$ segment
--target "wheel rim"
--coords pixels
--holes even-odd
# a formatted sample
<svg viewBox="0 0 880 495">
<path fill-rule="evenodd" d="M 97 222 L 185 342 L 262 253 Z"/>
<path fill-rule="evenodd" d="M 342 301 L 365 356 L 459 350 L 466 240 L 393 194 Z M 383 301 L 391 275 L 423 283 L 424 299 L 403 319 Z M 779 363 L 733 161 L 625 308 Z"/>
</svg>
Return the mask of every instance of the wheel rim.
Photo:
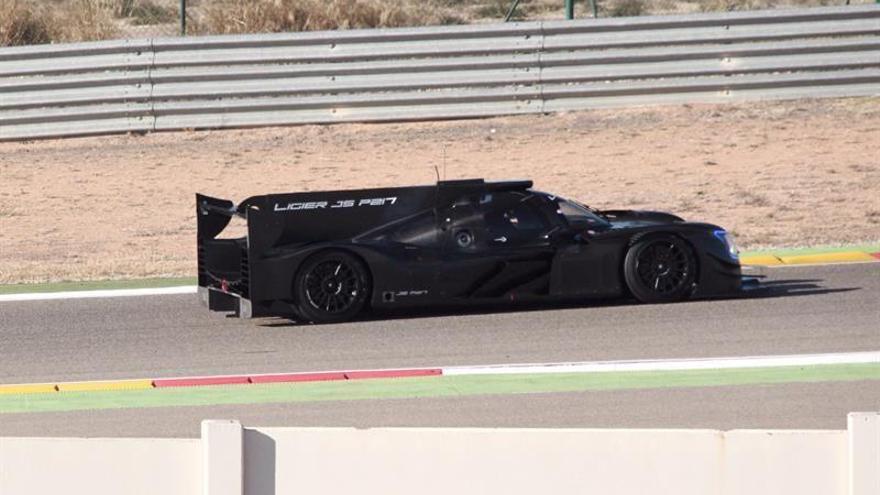
<svg viewBox="0 0 880 495">
<path fill-rule="evenodd" d="M 678 291 L 687 283 L 690 273 L 690 265 L 687 253 L 679 244 L 669 241 L 659 241 L 648 245 L 638 254 L 636 269 L 639 278 L 646 288 L 658 294 L 669 294 Z"/>
<path fill-rule="evenodd" d="M 352 308 L 361 292 L 362 288 L 362 281 L 354 267 L 344 260 L 326 260 L 317 265 L 305 276 L 305 291 L 309 304 L 314 308 L 329 314 L 342 313 Z"/>
</svg>

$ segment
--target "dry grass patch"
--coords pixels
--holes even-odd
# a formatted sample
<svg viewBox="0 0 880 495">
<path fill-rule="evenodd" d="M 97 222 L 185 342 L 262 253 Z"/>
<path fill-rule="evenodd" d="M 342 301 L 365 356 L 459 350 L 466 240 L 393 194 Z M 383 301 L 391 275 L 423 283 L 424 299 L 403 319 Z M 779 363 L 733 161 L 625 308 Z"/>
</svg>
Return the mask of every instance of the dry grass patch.
<svg viewBox="0 0 880 495">
<path fill-rule="evenodd" d="M 204 5 L 195 21 L 194 30 L 199 33 L 220 34 L 230 34 L 260 32 L 279 32 L 368 28 L 461 23 L 461 19 L 446 13 L 442 9 L 432 8 L 431 2 L 422 2 L 367 0 L 226 0 Z"/>
<path fill-rule="evenodd" d="M 603 8 L 602 12 L 611 17 L 627 17 L 644 15 L 647 11 L 649 6 L 647 1 L 643 0 L 620 0 L 612 2 L 606 2 L 601 4 Z"/>
<path fill-rule="evenodd" d="M 49 43 L 53 38 L 44 14 L 36 12 L 32 5 L 21 0 L 3 0 L 0 4 L 0 46 L 23 45 Z"/>
<path fill-rule="evenodd" d="M 54 40 L 63 42 L 90 41 L 116 38 L 119 34 L 119 29 L 112 16 L 111 12 L 107 10 L 99 0 L 74 0 L 63 4 L 62 8 L 50 15 L 53 29 L 56 33 Z"/>
<path fill-rule="evenodd" d="M 40 2 L 33 0 L 1 0 L 0 5 L 0 46 L 40 44 L 54 42 L 70 42 L 100 40 L 117 37 L 120 31 L 111 14 L 99 0 L 71 0 L 63 2 Z"/>
</svg>

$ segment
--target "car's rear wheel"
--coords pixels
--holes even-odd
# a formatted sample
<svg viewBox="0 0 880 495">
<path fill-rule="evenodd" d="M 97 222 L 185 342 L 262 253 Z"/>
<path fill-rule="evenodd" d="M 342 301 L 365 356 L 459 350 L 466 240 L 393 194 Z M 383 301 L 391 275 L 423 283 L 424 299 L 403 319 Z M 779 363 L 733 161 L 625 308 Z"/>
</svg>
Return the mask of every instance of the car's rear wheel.
<svg viewBox="0 0 880 495">
<path fill-rule="evenodd" d="M 297 312 L 307 320 L 318 323 L 329 323 L 350 320 L 363 310 L 369 298 L 370 290 L 370 277 L 367 268 L 361 260 L 350 254 L 342 251 L 326 251 L 313 256 L 303 263 L 294 281 L 294 292 L 296 299 Z"/>
<path fill-rule="evenodd" d="M 658 303 L 678 301 L 689 297 L 692 292 L 696 278 L 697 262 L 692 248 L 684 240 L 672 235 L 661 235 L 644 238 L 634 243 L 629 249 L 625 257 L 624 268 L 625 280 L 630 291 L 639 301 L 647 303 Z"/>
</svg>

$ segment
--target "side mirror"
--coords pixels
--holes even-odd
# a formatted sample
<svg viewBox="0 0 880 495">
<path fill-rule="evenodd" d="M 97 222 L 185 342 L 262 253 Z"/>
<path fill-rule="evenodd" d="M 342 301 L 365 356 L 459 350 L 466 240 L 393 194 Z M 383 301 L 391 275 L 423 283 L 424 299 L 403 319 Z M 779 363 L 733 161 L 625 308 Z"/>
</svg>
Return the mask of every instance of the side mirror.
<svg viewBox="0 0 880 495">
<path fill-rule="evenodd" d="M 589 229 L 581 230 L 575 234 L 575 240 L 580 243 L 584 243 L 585 244 L 591 242 L 591 239 L 595 232 Z"/>
</svg>

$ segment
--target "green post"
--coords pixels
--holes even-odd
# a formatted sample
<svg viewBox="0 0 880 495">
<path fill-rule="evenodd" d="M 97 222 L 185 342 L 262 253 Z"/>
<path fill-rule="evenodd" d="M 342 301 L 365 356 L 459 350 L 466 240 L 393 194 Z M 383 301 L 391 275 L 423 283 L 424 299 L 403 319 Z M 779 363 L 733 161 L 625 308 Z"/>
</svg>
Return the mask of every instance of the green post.
<svg viewBox="0 0 880 495">
<path fill-rule="evenodd" d="M 509 22 L 511 19 L 514 13 L 520 2 L 520 0 L 514 0 L 511 5 L 511 6 L 508 11 L 505 18 L 505 22 Z"/>
<path fill-rule="evenodd" d="M 565 0 L 565 11 L 566 19 L 571 20 L 574 18 L 574 0 Z"/>
<path fill-rule="evenodd" d="M 180 0 L 179 6 L 180 28 L 180 36 L 186 36 L 186 0 Z"/>
<path fill-rule="evenodd" d="M 594 18 L 598 18 L 598 7 L 597 9 L 598 0 L 589 0 L 593 17 Z M 880 2 L 880 0 L 876 1 Z"/>
</svg>

